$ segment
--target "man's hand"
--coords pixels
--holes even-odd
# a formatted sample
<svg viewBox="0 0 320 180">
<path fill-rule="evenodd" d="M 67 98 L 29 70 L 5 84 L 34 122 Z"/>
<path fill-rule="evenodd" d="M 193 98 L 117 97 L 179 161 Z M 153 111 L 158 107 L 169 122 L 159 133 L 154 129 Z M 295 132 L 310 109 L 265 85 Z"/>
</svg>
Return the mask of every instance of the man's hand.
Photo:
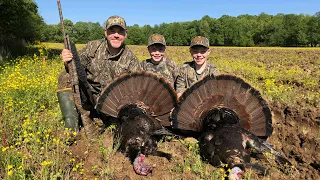
<svg viewBox="0 0 320 180">
<path fill-rule="evenodd" d="M 72 60 L 73 56 L 70 50 L 66 49 L 63 49 L 62 53 L 60 54 L 62 54 L 62 58 L 63 62 L 67 63 L 67 62 Z"/>
</svg>

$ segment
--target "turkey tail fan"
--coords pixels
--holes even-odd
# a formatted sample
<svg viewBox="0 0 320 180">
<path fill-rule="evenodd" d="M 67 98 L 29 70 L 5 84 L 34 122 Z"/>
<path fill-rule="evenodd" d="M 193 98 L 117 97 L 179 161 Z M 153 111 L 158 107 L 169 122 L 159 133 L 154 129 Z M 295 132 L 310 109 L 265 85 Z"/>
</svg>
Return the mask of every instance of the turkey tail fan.
<svg viewBox="0 0 320 180">
<path fill-rule="evenodd" d="M 164 79 L 159 77 L 155 74 L 148 72 L 136 72 L 129 74 L 124 74 L 105 87 L 101 93 L 101 96 L 98 98 L 96 107 L 97 111 L 110 116 L 117 117 L 119 112 L 124 105 L 133 104 L 142 105 L 147 108 L 151 115 L 161 122 L 161 124 L 166 126 L 170 125 L 169 119 L 169 115 L 168 115 L 177 103 L 177 97 L 175 92 L 169 82 Z"/>
<path fill-rule="evenodd" d="M 255 89 L 241 78 L 231 75 L 222 74 L 217 76 L 209 75 L 200 80 L 185 91 L 179 99 L 179 103 L 172 113 L 172 120 L 173 128 L 201 132 L 203 128 L 202 120 L 212 109 L 224 107 L 222 108 L 230 109 L 235 112 L 239 119 L 240 126 L 250 131 L 258 136 L 270 136 L 273 130 L 272 127 L 272 115 L 267 103 L 262 97 L 259 91 Z"/>
</svg>

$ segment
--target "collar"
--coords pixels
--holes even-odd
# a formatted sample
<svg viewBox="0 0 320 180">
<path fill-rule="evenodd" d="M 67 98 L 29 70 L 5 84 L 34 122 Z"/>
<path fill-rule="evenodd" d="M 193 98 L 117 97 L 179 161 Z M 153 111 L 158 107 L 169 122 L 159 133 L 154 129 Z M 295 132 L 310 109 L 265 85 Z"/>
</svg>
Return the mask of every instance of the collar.
<svg viewBox="0 0 320 180">
<path fill-rule="evenodd" d="M 147 63 L 148 62 L 156 66 L 161 65 L 159 64 L 164 64 L 166 60 L 166 59 L 164 56 L 163 59 L 157 64 L 153 63 L 153 59 L 151 58 L 147 59 Z"/>
<path fill-rule="evenodd" d="M 192 62 L 192 66 L 196 74 L 199 75 L 203 74 L 205 72 L 209 65 L 209 63 L 207 62 L 203 71 L 201 71 L 203 72 L 199 74 L 196 69 L 196 64 L 193 60 Z"/>
</svg>

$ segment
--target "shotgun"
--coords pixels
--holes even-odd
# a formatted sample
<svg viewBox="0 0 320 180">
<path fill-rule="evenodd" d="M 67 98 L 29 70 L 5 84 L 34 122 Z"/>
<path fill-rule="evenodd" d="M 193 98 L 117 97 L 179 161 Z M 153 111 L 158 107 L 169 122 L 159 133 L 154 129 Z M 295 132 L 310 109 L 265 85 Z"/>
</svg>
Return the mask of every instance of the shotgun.
<svg viewBox="0 0 320 180">
<path fill-rule="evenodd" d="M 80 117 L 82 121 L 85 131 L 85 133 L 89 136 L 93 134 L 95 130 L 94 125 L 92 121 L 89 117 L 90 112 L 86 110 L 83 108 L 81 102 L 80 89 L 79 82 L 82 87 L 81 89 L 84 94 L 88 96 L 89 100 L 89 102 L 93 105 L 95 105 L 95 101 L 89 87 L 87 80 L 86 74 L 80 62 L 80 59 L 74 42 L 70 40 L 69 36 L 65 31 L 62 12 L 60 0 L 57 0 L 61 26 L 62 26 L 62 31 L 64 39 L 64 48 L 69 50 L 72 52 L 73 58 L 71 61 L 65 63 L 65 67 L 67 72 L 70 76 L 70 81 L 72 85 L 72 97 L 71 97 L 77 110 L 80 114 Z M 71 128 L 75 129 L 78 127 L 74 127 L 74 123 L 73 123 Z M 61 107 L 64 105 L 60 106 Z"/>
</svg>

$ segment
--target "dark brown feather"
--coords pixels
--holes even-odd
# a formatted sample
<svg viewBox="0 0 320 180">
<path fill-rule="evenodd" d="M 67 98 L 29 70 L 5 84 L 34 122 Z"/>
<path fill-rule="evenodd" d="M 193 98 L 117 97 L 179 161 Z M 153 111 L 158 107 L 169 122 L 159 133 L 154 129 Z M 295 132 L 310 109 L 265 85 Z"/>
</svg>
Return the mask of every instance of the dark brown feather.
<svg viewBox="0 0 320 180">
<path fill-rule="evenodd" d="M 239 123 L 241 127 L 246 129 L 258 136 L 270 136 L 272 132 L 272 115 L 267 103 L 262 97 L 259 91 L 255 89 L 249 84 L 239 77 L 231 75 L 219 75 L 214 77 L 209 75 L 193 85 L 183 93 L 177 106 L 172 113 L 172 119 L 174 128 L 195 131 L 202 131 L 203 127 L 201 122 L 206 114 L 213 109 L 222 107 L 230 109 L 236 113 L 239 118 Z"/>
<path fill-rule="evenodd" d="M 122 75 L 104 88 L 100 96 L 97 101 L 96 109 L 102 113 L 110 116 L 117 117 L 120 110 L 124 105 L 136 103 L 142 103 L 149 108 L 151 115 L 155 117 L 160 121 L 167 125 L 170 124 L 169 120 L 168 115 L 177 103 L 177 98 L 176 94 L 174 90 L 171 86 L 169 82 L 164 79 L 159 77 L 155 74 L 148 72 L 139 72 L 135 73 L 127 74 Z"/>
</svg>

